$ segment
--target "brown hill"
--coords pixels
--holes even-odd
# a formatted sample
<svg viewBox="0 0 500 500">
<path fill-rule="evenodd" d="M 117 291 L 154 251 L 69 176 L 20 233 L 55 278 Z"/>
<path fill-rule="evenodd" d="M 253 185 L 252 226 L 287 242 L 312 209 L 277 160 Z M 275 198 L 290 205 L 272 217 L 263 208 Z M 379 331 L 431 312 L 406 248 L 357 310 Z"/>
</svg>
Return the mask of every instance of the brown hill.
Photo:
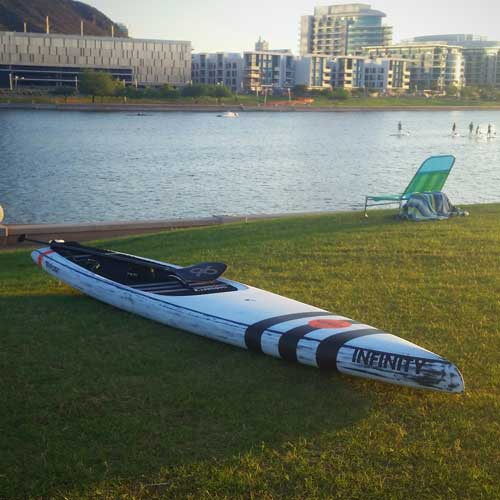
<svg viewBox="0 0 500 500">
<path fill-rule="evenodd" d="M 97 9 L 82 2 L 71 0 L 0 0 L 0 30 L 7 31 L 24 31 L 23 22 L 27 22 L 27 32 L 45 32 L 45 19 L 48 14 L 50 21 L 50 33 L 75 34 L 80 34 L 80 21 L 84 20 L 84 31 L 85 35 L 111 36 L 111 25 L 115 24 L 115 36 L 127 36 L 127 34 L 121 31 L 114 22 Z"/>
</svg>

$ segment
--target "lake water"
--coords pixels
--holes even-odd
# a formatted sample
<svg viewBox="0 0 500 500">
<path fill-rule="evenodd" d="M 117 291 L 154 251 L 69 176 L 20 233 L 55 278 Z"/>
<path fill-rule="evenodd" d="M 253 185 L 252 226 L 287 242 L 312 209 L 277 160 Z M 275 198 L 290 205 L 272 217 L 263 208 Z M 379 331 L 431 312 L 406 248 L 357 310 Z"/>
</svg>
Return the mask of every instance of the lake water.
<svg viewBox="0 0 500 500">
<path fill-rule="evenodd" d="M 215 113 L 151 113 L 144 117 L 129 113 L 29 111 L 0 111 L 0 203 L 5 209 L 7 223 L 51 223 L 200 217 L 225 215 L 361 209 L 365 194 L 396 193 L 404 189 L 421 162 L 429 155 L 452 153 L 458 159 L 444 189 L 454 204 L 500 202 L 500 137 L 492 140 L 469 138 L 467 125 L 472 121 L 485 131 L 489 122 L 500 127 L 500 111 L 325 113 L 241 113 L 237 119 L 218 118 Z M 412 134 L 408 137 L 394 137 L 399 119 Z M 451 137 L 452 122 L 457 123 L 461 137 Z"/>
</svg>

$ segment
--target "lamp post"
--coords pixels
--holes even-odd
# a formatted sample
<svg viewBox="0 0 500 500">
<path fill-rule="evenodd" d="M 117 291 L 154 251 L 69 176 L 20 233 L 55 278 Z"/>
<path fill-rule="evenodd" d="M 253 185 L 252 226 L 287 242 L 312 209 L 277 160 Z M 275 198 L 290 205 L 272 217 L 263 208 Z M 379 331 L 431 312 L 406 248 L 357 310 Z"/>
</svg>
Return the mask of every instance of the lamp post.
<svg viewBox="0 0 500 500">
<path fill-rule="evenodd" d="M 11 92 L 13 89 L 13 77 L 12 73 L 9 73 L 9 86 Z"/>
<path fill-rule="evenodd" d="M 14 77 L 15 81 L 15 89 L 17 90 L 18 85 L 18 81 L 20 80 L 24 80 L 24 77 L 20 77 L 17 75 Z"/>
</svg>

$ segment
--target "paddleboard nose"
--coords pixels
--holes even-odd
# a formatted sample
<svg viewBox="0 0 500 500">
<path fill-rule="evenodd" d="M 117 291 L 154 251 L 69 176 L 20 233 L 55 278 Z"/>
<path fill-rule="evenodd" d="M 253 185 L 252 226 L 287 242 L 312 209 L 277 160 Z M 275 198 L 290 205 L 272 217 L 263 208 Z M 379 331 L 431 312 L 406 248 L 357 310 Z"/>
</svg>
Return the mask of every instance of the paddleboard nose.
<svg viewBox="0 0 500 500">
<path fill-rule="evenodd" d="M 442 384 L 443 388 L 441 390 L 452 393 L 464 393 L 465 387 L 463 377 L 458 368 L 454 364 L 450 363 L 443 379 Z"/>
<path fill-rule="evenodd" d="M 385 333 L 380 333 L 358 339 L 347 345 L 345 351 L 341 353 L 340 371 L 352 373 L 362 373 L 366 377 L 415 388 L 426 389 L 450 393 L 464 393 L 464 382 L 461 373 L 453 363 L 434 353 L 393 335 Z"/>
<path fill-rule="evenodd" d="M 443 392 L 460 394 L 464 392 L 464 381 L 462 375 L 456 365 L 445 359 L 435 355 L 436 359 L 429 359 L 427 354 L 427 359 L 423 358 L 415 363 L 417 367 L 420 363 L 420 369 L 410 370 L 407 375 L 409 380 L 413 382 L 414 386 Z M 429 352 L 422 349 L 424 354 Z"/>
</svg>

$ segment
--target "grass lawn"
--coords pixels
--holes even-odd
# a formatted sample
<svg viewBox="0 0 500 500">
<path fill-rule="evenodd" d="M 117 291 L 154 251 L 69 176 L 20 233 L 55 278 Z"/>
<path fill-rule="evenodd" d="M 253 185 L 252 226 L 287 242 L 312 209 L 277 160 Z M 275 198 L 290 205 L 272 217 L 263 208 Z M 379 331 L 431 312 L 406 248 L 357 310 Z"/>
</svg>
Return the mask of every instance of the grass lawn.
<svg viewBox="0 0 500 500">
<path fill-rule="evenodd" d="M 48 276 L 32 263 L 28 250 L 0 252 L 0 373 L 2 384 L 2 408 L 0 412 L 0 498 L 42 497 L 79 499 L 226 498 L 500 499 L 500 205 L 470 206 L 471 217 L 434 223 L 397 222 L 392 211 L 373 211 L 365 221 L 360 212 L 255 222 L 121 239 L 105 243 L 115 249 L 182 264 L 214 259 L 228 262 L 228 277 L 339 313 L 392 332 L 446 357 L 462 370 L 467 392 L 460 396 L 408 389 L 316 370 L 234 348 L 148 321 L 87 298 Z"/>
<path fill-rule="evenodd" d="M 322 97 L 316 97 L 312 107 L 319 107 L 329 106 L 338 107 L 360 107 L 377 108 L 393 107 L 432 106 L 430 107 L 451 106 L 457 107 L 466 106 L 478 106 L 483 107 L 500 106 L 500 101 L 490 101 L 475 99 L 461 99 L 450 97 L 435 97 L 431 98 L 407 96 L 395 97 L 355 97 L 344 100 L 333 100 Z"/>
<path fill-rule="evenodd" d="M 438 97 L 430 98 L 409 96 L 393 97 L 355 97 L 344 100 L 334 100 L 319 96 L 313 96 L 314 102 L 309 106 L 313 108 L 322 107 L 338 108 L 349 107 L 375 108 L 425 106 L 451 106 L 500 107 L 500 101 L 490 101 L 475 99 L 461 99 L 450 97 Z M 236 96 L 221 99 L 205 96 L 197 98 L 183 97 L 172 99 L 156 99 L 146 98 L 140 99 L 128 98 L 126 103 L 140 105 L 179 105 L 194 106 L 211 105 L 215 106 L 222 103 L 226 106 L 263 106 L 264 100 L 262 96 L 240 94 Z M 51 95 L 35 96 L 15 96 L 6 94 L 0 96 L 0 103 L 10 102 L 15 103 L 56 104 L 65 104 L 64 97 Z M 124 105 L 123 97 L 96 97 L 95 104 L 111 104 Z M 72 96 L 67 98 L 67 103 L 74 104 L 92 104 L 92 96 Z M 288 100 L 288 96 L 268 96 L 266 105 L 271 106 L 286 104 Z"/>
</svg>

